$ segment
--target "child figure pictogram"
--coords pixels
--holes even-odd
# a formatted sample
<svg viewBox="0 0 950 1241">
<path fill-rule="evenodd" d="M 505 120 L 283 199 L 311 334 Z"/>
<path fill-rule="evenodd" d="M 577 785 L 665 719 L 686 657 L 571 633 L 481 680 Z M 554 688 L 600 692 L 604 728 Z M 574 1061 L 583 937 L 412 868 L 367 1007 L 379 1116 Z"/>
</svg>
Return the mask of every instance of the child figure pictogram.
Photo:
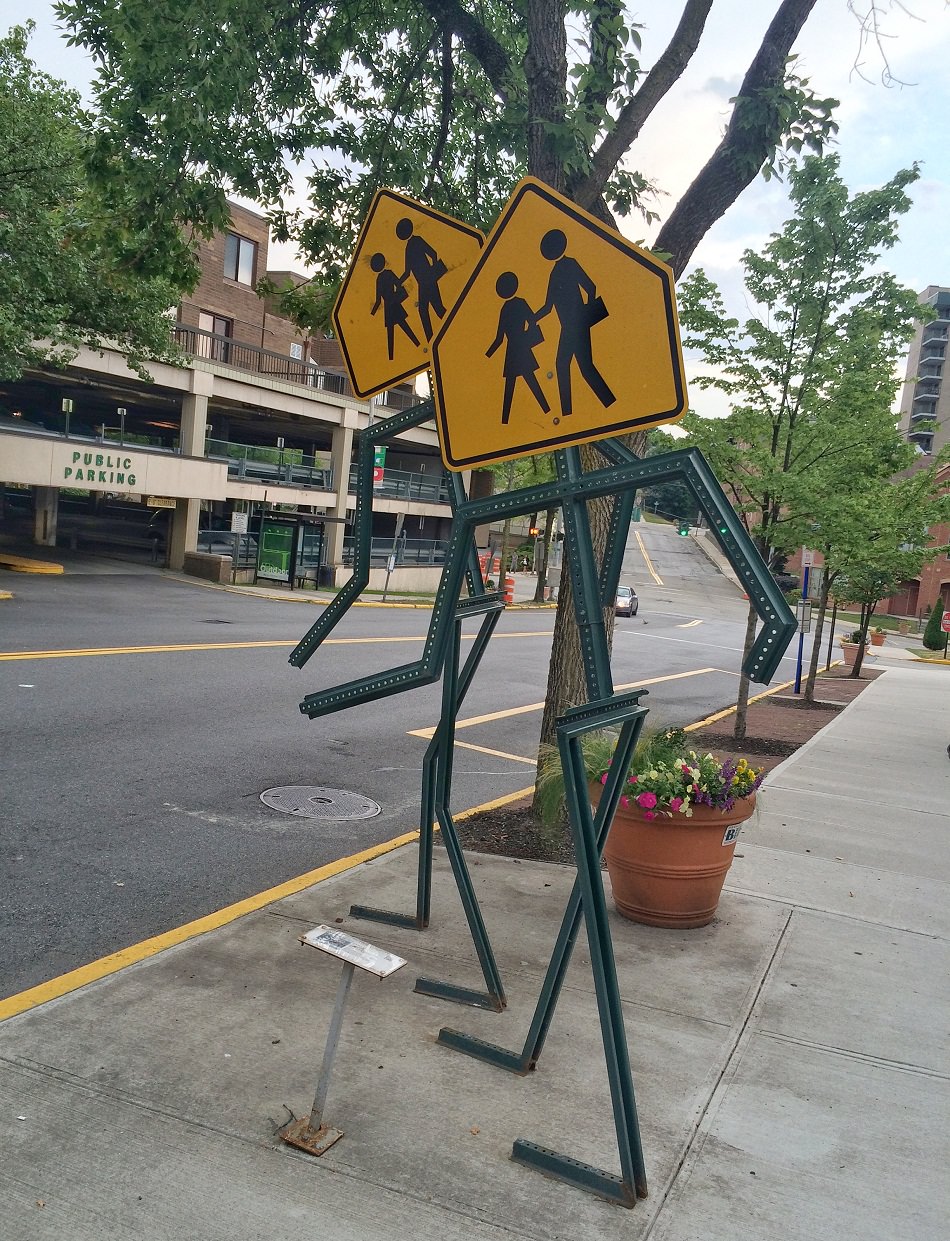
<svg viewBox="0 0 950 1241">
<path fill-rule="evenodd" d="M 544 413 L 550 412 L 550 406 L 534 373 L 540 368 L 533 351 L 544 339 L 535 314 L 523 297 L 515 297 L 518 287 L 517 275 L 509 271 L 498 276 L 495 287 L 497 293 L 504 303 L 500 311 L 496 336 L 484 355 L 490 358 L 505 340 L 506 344 L 503 366 L 505 385 L 501 420 L 504 425 L 509 422 L 512 400 L 517 379 L 522 377 Z"/>
<path fill-rule="evenodd" d="M 420 345 L 419 339 L 408 323 L 408 316 L 404 304 L 409 297 L 403 283 L 387 265 L 385 257 L 381 252 L 377 252 L 370 258 L 370 267 L 377 274 L 376 285 L 376 298 L 370 314 L 375 315 L 382 304 L 384 321 L 387 332 L 388 354 L 389 360 L 393 361 L 395 328 L 399 327 L 414 345 Z"/>
</svg>

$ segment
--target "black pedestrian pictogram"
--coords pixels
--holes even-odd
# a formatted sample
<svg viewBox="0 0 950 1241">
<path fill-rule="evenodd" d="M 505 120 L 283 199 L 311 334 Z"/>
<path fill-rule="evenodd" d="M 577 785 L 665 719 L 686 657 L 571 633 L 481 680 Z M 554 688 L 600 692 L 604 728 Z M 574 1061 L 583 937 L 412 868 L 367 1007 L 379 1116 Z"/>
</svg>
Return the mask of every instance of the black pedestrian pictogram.
<svg viewBox="0 0 950 1241">
<path fill-rule="evenodd" d="M 420 341 L 408 323 L 408 317 L 405 306 L 408 296 L 404 284 L 386 264 L 385 256 L 378 251 L 370 258 L 370 268 L 377 273 L 376 286 L 376 298 L 370 314 L 375 315 L 382 304 L 385 326 L 387 331 L 388 357 L 393 361 L 395 327 L 399 327 L 414 345 L 418 346 Z"/>
<path fill-rule="evenodd" d="M 501 422 L 508 424 L 514 390 L 517 379 L 522 377 L 544 413 L 550 412 L 550 407 L 539 384 L 535 373 L 539 366 L 532 350 L 543 342 L 543 334 L 537 323 L 537 317 L 523 297 L 515 297 L 518 287 L 517 275 L 509 271 L 501 274 L 496 281 L 496 292 L 504 303 L 499 314 L 497 334 L 486 352 L 486 357 L 491 357 L 502 343 L 506 342 L 503 370 L 505 385 Z"/>
<path fill-rule="evenodd" d="M 432 246 L 419 234 L 414 231 L 413 221 L 407 216 L 396 223 L 395 232 L 398 239 L 405 242 L 405 269 L 399 280 L 403 286 L 410 276 L 415 280 L 417 292 L 417 305 L 422 329 L 427 341 L 432 339 L 433 334 L 431 318 L 432 312 L 440 319 L 444 317 L 446 310 L 439 287 L 439 282 L 449 269 Z"/>
<path fill-rule="evenodd" d="M 605 408 L 614 403 L 616 397 L 594 364 L 591 340 L 591 327 L 609 317 L 609 313 L 592 280 L 576 260 L 565 254 L 567 241 L 564 231 L 552 228 L 541 237 L 540 250 L 543 257 L 554 262 L 549 279 L 546 298 L 536 317 L 541 320 L 552 311 L 556 312 L 560 327 L 555 366 L 562 416 L 572 414 L 571 365 L 575 359 L 583 378 Z"/>
</svg>

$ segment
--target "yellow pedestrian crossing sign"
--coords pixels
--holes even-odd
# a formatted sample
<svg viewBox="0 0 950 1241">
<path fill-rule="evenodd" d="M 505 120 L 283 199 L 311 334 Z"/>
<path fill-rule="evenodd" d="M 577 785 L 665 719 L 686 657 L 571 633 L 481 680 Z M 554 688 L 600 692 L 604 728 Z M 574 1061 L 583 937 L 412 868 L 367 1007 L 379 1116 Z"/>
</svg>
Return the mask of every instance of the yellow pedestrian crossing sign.
<svg viewBox="0 0 950 1241">
<path fill-rule="evenodd" d="M 671 269 L 539 181 L 529 178 L 520 182 L 492 231 L 456 303 L 448 313 L 433 343 L 432 359 L 436 413 L 443 459 L 455 471 L 586 442 L 678 420 L 688 408 Z"/>
<path fill-rule="evenodd" d="M 483 233 L 449 216 L 390 190 L 377 191 L 359 235 L 357 245 L 331 316 L 352 385 L 358 397 L 368 398 L 422 371 L 430 365 L 432 339 L 463 288 L 484 242 Z"/>
</svg>

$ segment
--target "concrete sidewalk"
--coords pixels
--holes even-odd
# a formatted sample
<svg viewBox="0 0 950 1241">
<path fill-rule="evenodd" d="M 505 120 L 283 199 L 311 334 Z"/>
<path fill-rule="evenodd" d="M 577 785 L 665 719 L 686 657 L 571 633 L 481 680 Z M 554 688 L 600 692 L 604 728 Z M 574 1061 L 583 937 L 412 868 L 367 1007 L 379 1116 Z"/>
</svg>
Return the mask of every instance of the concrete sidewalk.
<svg viewBox="0 0 950 1241">
<path fill-rule="evenodd" d="M 504 1015 L 449 1005 L 412 993 L 418 974 L 479 987 L 480 975 L 442 849 L 438 848 L 432 926 L 424 935 L 353 920 L 347 914 L 353 900 L 409 911 L 414 901 L 416 848 L 405 846 L 0 1025 L 0 1234 L 5 1241 L 240 1240 L 318 1235 L 341 1241 L 649 1238 L 653 1241 L 815 1241 L 944 1241 L 948 1234 L 948 941 L 949 671 L 895 661 L 833 724 L 772 773 L 740 844 L 715 923 L 696 931 L 664 931 L 612 919 L 651 1195 L 628 1212 L 511 1163 L 511 1141 L 522 1137 L 615 1171 L 616 1152 L 588 953 L 582 936 L 537 1073 L 518 1079 L 435 1044 L 438 1028 L 451 1025 L 513 1048 L 523 1039 L 574 872 L 561 867 L 472 855 L 472 873 L 510 999 Z M 277 1125 L 309 1110 L 339 973 L 332 961 L 297 944 L 300 933 L 325 921 L 408 957 L 408 967 L 384 982 L 358 974 L 350 998 L 325 1117 L 347 1135 L 319 1160 L 287 1148 L 274 1137 Z"/>
</svg>

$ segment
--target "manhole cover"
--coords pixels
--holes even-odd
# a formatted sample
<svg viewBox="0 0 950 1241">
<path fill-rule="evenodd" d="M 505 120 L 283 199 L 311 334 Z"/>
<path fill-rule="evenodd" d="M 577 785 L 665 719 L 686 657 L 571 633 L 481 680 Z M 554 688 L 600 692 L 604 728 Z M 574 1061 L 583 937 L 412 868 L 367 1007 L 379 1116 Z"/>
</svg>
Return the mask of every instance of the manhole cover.
<svg viewBox="0 0 950 1241">
<path fill-rule="evenodd" d="M 332 820 L 353 820 L 373 817 L 381 813 L 380 805 L 361 795 L 349 791 L 322 787 L 306 786 L 284 786 L 266 790 L 260 796 L 261 801 L 271 808 L 301 817 Z"/>
</svg>

